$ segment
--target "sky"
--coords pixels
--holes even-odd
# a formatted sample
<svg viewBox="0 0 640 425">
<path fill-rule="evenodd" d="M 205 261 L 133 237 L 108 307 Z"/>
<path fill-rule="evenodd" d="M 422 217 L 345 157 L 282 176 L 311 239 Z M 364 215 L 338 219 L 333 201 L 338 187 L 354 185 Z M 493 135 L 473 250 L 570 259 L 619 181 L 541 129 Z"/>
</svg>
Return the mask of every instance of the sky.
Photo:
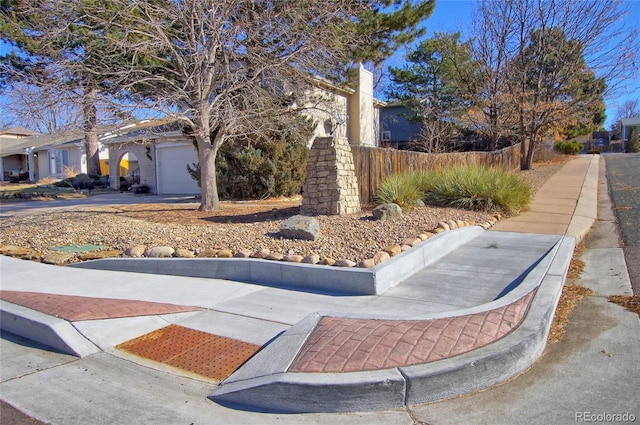
<svg viewBox="0 0 640 425">
<path fill-rule="evenodd" d="M 463 39 L 467 37 L 467 32 L 472 26 L 472 15 L 476 4 L 476 0 L 436 0 L 436 2 L 433 14 L 425 21 L 425 26 L 427 30 L 426 37 L 432 36 L 435 32 L 453 32 L 460 31 Z M 618 97 L 605 99 L 606 111 L 607 118 L 604 125 L 606 129 L 610 128 L 616 117 L 618 107 L 622 105 L 625 101 L 640 98 L 640 72 L 636 76 L 635 80 L 627 82 L 623 87 L 622 92 Z M 640 0 L 623 0 L 624 6 L 629 9 L 629 14 L 624 18 L 624 22 L 631 28 L 636 28 L 640 27 Z M 393 66 L 398 66 L 398 61 L 401 61 L 403 54 L 399 52 L 393 59 Z"/>
<path fill-rule="evenodd" d="M 467 36 L 467 32 L 472 26 L 472 15 L 476 4 L 476 0 L 436 0 L 434 11 L 424 24 L 427 30 L 426 37 L 432 36 L 436 32 L 451 32 L 460 31 L 464 40 Z M 618 107 L 626 101 L 640 98 L 640 71 L 635 80 L 627 82 L 619 96 L 605 99 L 606 111 L 607 118 L 604 127 L 609 130 L 616 116 Z M 630 10 L 624 21 L 630 27 L 640 28 L 640 0 L 623 0 L 624 5 Z M 389 61 L 388 65 L 399 66 L 403 63 L 404 52 L 402 49 Z M 4 54 L 7 50 L 6 46 L 0 43 L 0 53 Z"/>
</svg>

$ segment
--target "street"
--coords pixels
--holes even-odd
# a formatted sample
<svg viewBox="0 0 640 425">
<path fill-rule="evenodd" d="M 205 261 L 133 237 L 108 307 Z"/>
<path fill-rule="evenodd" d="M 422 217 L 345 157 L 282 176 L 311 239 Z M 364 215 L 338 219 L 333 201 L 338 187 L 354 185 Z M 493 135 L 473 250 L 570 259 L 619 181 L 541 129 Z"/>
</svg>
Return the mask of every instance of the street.
<svg viewBox="0 0 640 425">
<path fill-rule="evenodd" d="M 612 204 L 622 238 L 624 255 L 633 289 L 634 294 L 640 295 L 640 153 L 633 154 L 611 154 L 603 155 L 606 163 L 607 177 Z"/>
</svg>

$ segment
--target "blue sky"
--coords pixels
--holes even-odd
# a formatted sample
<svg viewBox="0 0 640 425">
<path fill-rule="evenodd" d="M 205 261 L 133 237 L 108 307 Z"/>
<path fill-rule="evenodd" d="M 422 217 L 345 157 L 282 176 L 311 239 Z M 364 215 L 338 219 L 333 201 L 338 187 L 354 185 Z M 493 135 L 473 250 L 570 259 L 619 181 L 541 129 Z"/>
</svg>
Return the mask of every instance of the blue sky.
<svg viewBox="0 0 640 425">
<path fill-rule="evenodd" d="M 476 4 L 476 0 L 436 0 L 434 12 L 425 23 L 428 37 L 437 32 L 451 32 L 460 31 L 464 39 L 467 35 L 467 31 L 472 25 L 472 14 Z M 604 127 L 609 129 L 616 115 L 618 107 L 628 100 L 640 98 L 640 75 L 637 75 L 635 80 L 627 82 L 623 89 L 623 93 L 614 98 L 605 99 L 607 120 Z M 640 26 L 640 0 L 622 0 L 629 10 L 629 14 L 625 17 L 625 23 L 631 28 Z M 402 62 L 404 53 L 399 51 L 388 64 L 398 67 Z M 0 42 L 0 53 L 5 53 L 8 48 Z"/>
<path fill-rule="evenodd" d="M 436 32 L 451 32 L 460 31 L 463 39 L 467 36 L 466 31 L 472 27 L 472 13 L 475 8 L 476 2 L 472 0 L 436 0 L 434 12 L 425 24 L 427 31 L 427 37 Z M 605 123 L 605 128 L 609 129 L 616 116 L 618 107 L 628 100 L 640 98 L 640 75 L 636 75 L 636 79 L 632 81 L 628 81 L 623 88 L 621 94 L 615 98 L 605 99 L 607 119 Z M 629 9 L 629 13 L 624 19 L 626 24 L 631 28 L 640 26 L 640 0 L 623 0 L 624 5 Z M 395 60 L 393 66 L 398 66 Z M 400 59 L 397 55 L 396 60 Z"/>
</svg>

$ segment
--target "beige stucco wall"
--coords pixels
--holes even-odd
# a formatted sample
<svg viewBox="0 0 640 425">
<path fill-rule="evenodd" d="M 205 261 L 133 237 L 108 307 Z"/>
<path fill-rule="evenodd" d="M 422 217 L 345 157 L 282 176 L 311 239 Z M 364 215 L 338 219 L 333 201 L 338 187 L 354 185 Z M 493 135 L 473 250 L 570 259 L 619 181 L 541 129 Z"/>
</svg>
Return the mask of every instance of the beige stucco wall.
<svg viewBox="0 0 640 425">
<path fill-rule="evenodd" d="M 49 177 L 60 179 L 65 177 L 63 172 L 56 173 L 52 173 L 50 165 L 51 156 L 55 150 L 64 150 L 69 152 L 69 163 L 68 168 L 76 173 L 86 173 L 86 159 L 81 148 L 59 148 L 57 149 L 52 149 L 39 151 L 37 152 L 36 169 L 36 180 L 38 180 Z"/>
<path fill-rule="evenodd" d="M 351 145 L 372 146 L 376 146 L 375 119 L 376 117 L 373 104 L 374 100 L 373 93 L 373 74 L 360 65 L 358 75 L 358 88 L 351 98 L 349 107 L 350 115 L 349 141 Z"/>
</svg>

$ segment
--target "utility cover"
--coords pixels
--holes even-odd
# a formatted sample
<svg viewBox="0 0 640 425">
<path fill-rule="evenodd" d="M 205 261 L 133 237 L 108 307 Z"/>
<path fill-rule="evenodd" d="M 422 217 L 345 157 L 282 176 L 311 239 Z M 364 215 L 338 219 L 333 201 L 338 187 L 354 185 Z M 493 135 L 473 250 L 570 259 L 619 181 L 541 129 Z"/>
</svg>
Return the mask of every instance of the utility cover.
<svg viewBox="0 0 640 425">
<path fill-rule="evenodd" d="M 73 245 L 58 246 L 54 247 L 50 247 L 49 250 L 53 251 L 66 252 L 77 253 L 97 251 L 103 249 L 107 248 L 106 246 L 102 246 L 90 244 L 71 244 Z"/>
</svg>

